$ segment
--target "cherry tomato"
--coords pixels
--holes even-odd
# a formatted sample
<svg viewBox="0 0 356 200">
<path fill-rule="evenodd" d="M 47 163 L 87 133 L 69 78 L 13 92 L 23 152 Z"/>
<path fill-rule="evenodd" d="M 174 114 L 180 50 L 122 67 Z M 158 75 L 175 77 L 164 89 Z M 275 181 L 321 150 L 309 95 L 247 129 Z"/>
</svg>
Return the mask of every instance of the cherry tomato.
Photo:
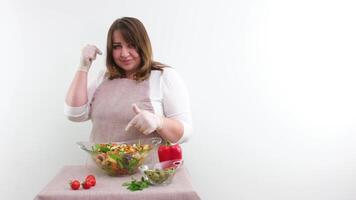
<svg viewBox="0 0 356 200">
<path fill-rule="evenodd" d="M 92 186 L 95 186 L 96 184 L 96 179 L 94 175 L 88 175 L 85 180 L 85 181 L 90 182 Z"/>
<path fill-rule="evenodd" d="M 96 179 L 94 175 L 89 175 L 86 177 L 86 181 L 88 179 L 94 179 L 95 180 Z"/>
<path fill-rule="evenodd" d="M 77 180 L 74 180 L 70 181 L 70 186 L 72 190 L 78 190 L 80 187 L 80 182 Z"/>
<path fill-rule="evenodd" d="M 82 183 L 82 187 L 85 189 L 90 189 L 92 185 L 91 184 L 89 181 L 85 181 Z"/>
<path fill-rule="evenodd" d="M 85 182 L 88 182 L 91 186 L 95 186 L 96 184 L 96 180 L 91 178 L 88 179 L 87 178 Z"/>
</svg>

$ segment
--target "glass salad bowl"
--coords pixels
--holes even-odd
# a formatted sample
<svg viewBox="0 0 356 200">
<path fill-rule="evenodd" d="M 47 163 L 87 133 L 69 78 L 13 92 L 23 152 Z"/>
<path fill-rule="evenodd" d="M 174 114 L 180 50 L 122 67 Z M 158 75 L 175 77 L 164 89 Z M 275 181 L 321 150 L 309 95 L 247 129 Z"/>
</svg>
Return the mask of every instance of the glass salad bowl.
<svg viewBox="0 0 356 200">
<path fill-rule="evenodd" d="M 105 143 L 78 142 L 77 143 L 81 149 L 87 152 L 90 156 L 96 165 L 98 167 L 104 171 L 107 174 L 111 176 L 117 176 L 130 175 L 136 173 L 139 166 L 143 164 L 153 149 L 157 149 L 159 144 L 162 142 L 162 139 L 158 137 L 154 137 L 152 138 L 147 138 L 117 142 Z"/>
<path fill-rule="evenodd" d="M 151 183 L 151 184 L 156 185 L 166 185 L 172 182 L 173 178 L 177 171 L 182 165 L 183 164 L 183 160 L 171 160 L 167 161 L 149 164 L 145 164 L 139 167 L 139 169 L 143 177 Z"/>
</svg>

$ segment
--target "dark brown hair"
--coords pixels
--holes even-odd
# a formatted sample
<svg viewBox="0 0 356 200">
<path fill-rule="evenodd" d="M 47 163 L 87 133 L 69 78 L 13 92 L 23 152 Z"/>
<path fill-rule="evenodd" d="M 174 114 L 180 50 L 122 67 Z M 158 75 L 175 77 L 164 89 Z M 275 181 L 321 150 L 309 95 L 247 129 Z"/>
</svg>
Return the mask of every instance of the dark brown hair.
<svg viewBox="0 0 356 200">
<path fill-rule="evenodd" d="M 106 64 L 108 75 L 110 80 L 117 78 L 122 78 L 126 77 L 125 71 L 119 66 L 115 62 L 112 55 L 113 49 L 113 40 L 112 38 L 114 31 L 120 31 L 123 37 L 126 42 L 133 45 L 136 49 L 141 58 L 141 62 L 138 67 L 138 69 L 134 75 L 135 80 L 140 81 L 146 80 L 149 77 L 151 70 L 158 70 L 162 71 L 162 67 L 163 68 L 167 66 L 163 64 L 153 60 L 153 55 L 151 43 L 146 30 L 144 26 L 138 19 L 130 17 L 124 17 L 118 19 L 114 21 L 110 28 L 108 32 L 107 39 L 107 51 Z"/>
</svg>

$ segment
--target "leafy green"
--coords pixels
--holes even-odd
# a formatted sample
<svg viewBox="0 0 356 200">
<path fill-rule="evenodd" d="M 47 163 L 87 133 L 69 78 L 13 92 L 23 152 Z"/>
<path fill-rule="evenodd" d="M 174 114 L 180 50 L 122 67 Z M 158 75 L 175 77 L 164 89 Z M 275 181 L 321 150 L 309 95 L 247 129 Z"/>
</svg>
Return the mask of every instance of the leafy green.
<svg viewBox="0 0 356 200">
<path fill-rule="evenodd" d="M 108 153 L 108 156 L 116 161 L 120 167 L 121 168 L 127 168 L 125 167 L 125 163 L 122 158 L 122 157 L 119 156 L 121 155 L 111 154 Z"/>
<path fill-rule="evenodd" d="M 117 159 L 116 158 L 118 165 L 119 163 L 120 168 L 122 168 L 123 169 L 125 165 L 124 166 L 124 162 L 122 158 L 118 156 Z"/>
<path fill-rule="evenodd" d="M 149 187 L 150 183 L 146 180 L 142 176 L 140 181 L 139 181 L 132 177 L 130 182 L 126 182 L 122 184 L 122 186 L 127 187 L 128 190 L 133 191 L 139 191 Z"/>
<path fill-rule="evenodd" d="M 118 158 L 118 156 L 114 154 L 110 153 L 106 154 L 111 158 L 115 160 L 119 159 Z"/>
<path fill-rule="evenodd" d="M 130 171 L 131 171 L 135 169 L 136 169 L 136 167 L 139 161 L 137 159 L 133 158 L 130 160 L 129 159 L 128 168 Z"/>
<path fill-rule="evenodd" d="M 108 146 L 103 146 L 99 144 L 95 144 L 95 151 L 97 151 L 105 153 L 111 150 L 109 149 L 111 148 L 106 147 Z"/>
</svg>

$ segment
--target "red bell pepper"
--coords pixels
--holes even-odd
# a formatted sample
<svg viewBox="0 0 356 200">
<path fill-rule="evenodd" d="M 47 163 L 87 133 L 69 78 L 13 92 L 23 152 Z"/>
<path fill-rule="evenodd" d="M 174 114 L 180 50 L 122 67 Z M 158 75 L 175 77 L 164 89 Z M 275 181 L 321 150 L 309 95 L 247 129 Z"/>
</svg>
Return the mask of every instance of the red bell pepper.
<svg viewBox="0 0 356 200">
<path fill-rule="evenodd" d="M 182 150 L 179 144 L 175 144 L 173 145 L 168 142 L 167 141 L 165 145 L 161 145 L 158 150 L 158 155 L 160 163 L 161 162 L 169 160 L 181 160 L 182 158 Z"/>
</svg>

